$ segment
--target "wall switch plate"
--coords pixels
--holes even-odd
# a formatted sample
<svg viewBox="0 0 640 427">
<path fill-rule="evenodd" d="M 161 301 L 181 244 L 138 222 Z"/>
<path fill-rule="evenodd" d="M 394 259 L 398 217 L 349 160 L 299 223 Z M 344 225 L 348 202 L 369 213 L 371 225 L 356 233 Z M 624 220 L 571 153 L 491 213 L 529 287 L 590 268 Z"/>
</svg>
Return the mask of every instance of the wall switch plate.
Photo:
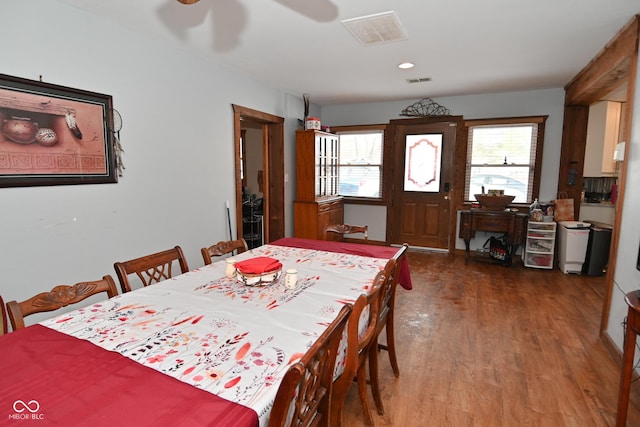
<svg viewBox="0 0 640 427">
<path fill-rule="evenodd" d="M 616 161 L 624 161 L 625 143 L 623 140 L 623 142 L 619 142 L 616 146 L 613 155 L 613 160 Z"/>
</svg>

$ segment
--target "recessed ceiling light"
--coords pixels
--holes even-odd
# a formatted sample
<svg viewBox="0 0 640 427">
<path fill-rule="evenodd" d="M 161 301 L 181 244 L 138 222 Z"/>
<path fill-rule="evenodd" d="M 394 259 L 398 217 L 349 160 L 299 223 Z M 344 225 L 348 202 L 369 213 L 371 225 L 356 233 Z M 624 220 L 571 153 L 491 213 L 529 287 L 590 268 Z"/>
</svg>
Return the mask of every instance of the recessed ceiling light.
<svg viewBox="0 0 640 427">
<path fill-rule="evenodd" d="M 399 63 L 398 68 L 403 69 L 410 69 L 414 67 L 415 65 L 414 63 L 408 62 L 404 62 L 400 64 Z"/>
</svg>

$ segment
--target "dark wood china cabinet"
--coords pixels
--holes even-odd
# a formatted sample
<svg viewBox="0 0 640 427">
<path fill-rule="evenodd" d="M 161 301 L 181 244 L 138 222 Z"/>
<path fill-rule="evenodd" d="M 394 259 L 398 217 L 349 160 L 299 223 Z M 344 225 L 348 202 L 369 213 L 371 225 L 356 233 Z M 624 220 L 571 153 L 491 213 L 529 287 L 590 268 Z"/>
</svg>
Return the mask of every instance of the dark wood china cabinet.
<svg viewBox="0 0 640 427">
<path fill-rule="evenodd" d="M 343 223 L 344 216 L 343 209 L 343 197 L 338 195 L 339 182 L 338 173 L 339 140 L 337 135 L 315 130 L 296 131 L 296 199 L 294 203 L 294 235 L 301 238 L 324 239 L 324 229 L 327 224 Z"/>
</svg>

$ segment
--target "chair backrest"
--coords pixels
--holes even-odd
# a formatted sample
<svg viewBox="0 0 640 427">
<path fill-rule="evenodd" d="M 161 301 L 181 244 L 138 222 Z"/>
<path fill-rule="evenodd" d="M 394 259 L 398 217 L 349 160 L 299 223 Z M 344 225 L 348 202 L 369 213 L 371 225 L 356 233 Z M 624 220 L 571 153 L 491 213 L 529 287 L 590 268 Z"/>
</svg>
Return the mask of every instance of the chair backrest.
<svg viewBox="0 0 640 427">
<path fill-rule="evenodd" d="M 309 349 L 298 362 L 291 366 L 285 374 L 276 394 L 273 407 L 270 412 L 269 427 L 328 425 L 331 394 L 333 383 L 333 377 L 338 350 L 351 310 L 351 305 L 344 305 L 337 317 Z"/>
<path fill-rule="evenodd" d="M 216 257 L 224 255 L 232 252 L 235 250 L 239 253 L 245 252 L 248 249 L 246 241 L 242 238 L 235 240 L 221 241 L 207 248 L 202 248 L 201 252 L 205 266 L 212 263 L 212 257 Z"/>
<path fill-rule="evenodd" d="M 362 233 L 364 234 L 364 240 L 368 242 L 368 226 L 366 225 L 362 226 L 358 225 L 340 224 L 329 224 L 325 226 L 324 233 L 324 237 L 326 241 L 329 233 L 334 233 L 339 234 L 341 239 L 346 235 Z"/>
<path fill-rule="evenodd" d="M 128 292 L 132 290 L 128 276 L 135 273 L 141 281 L 144 287 L 170 278 L 173 276 L 172 272 L 173 262 L 178 261 L 182 274 L 189 271 L 188 264 L 180 246 L 175 246 L 174 248 L 155 253 L 127 261 L 114 263 L 114 267 L 116 271 L 121 287 L 123 293 Z"/>
<path fill-rule="evenodd" d="M 378 328 L 378 333 L 383 329 L 388 315 L 395 303 L 395 293 L 399 277 L 399 269 L 402 259 L 405 255 L 409 245 L 405 242 L 400 248 L 396 254 L 388 262 L 385 268 L 385 275 L 388 277 L 382 287 L 380 298 L 380 306 Z"/>
<path fill-rule="evenodd" d="M 8 324 L 6 311 L 6 307 L 4 301 L 0 295 L 0 335 L 5 335 L 8 331 Z"/>
<path fill-rule="evenodd" d="M 115 297 L 118 293 L 115 282 L 110 275 L 105 275 L 101 280 L 93 281 L 80 282 L 73 285 L 58 285 L 48 292 L 40 293 L 28 299 L 21 302 L 11 301 L 7 303 L 7 308 L 12 327 L 14 331 L 25 327 L 23 318 L 34 313 L 53 311 L 66 306 L 77 303 L 93 295 L 106 292 L 109 298 Z"/>
<path fill-rule="evenodd" d="M 380 293 L 386 279 L 385 270 L 378 273 L 372 285 L 372 289 L 367 294 L 363 294 L 358 297 L 353 306 L 347 327 L 347 345 L 344 371 L 334 380 L 331 407 L 331 425 L 341 426 L 342 408 L 348 390 L 352 384 L 359 366 L 366 357 L 370 345 L 375 342 L 374 337 L 377 337 L 377 324 L 379 316 Z M 361 321 L 367 320 L 366 328 L 362 328 Z M 368 306 L 368 315 L 364 318 L 363 313 Z"/>
</svg>

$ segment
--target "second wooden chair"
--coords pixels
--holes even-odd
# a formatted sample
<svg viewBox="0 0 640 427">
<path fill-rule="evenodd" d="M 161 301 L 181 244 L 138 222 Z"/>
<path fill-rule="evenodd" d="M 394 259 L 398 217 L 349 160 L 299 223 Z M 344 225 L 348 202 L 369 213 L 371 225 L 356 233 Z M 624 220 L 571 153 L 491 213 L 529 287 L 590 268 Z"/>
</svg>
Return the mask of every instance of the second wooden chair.
<svg viewBox="0 0 640 427">
<path fill-rule="evenodd" d="M 351 305 L 345 305 L 341 310 L 336 318 L 302 357 L 300 361 L 291 366 L 286 373 L 278 389 L 270 415 L 268 427 L 285 427 L 328 426 L 330 418 L 330 407 L 336 359 L 339 347 L 351 310 Z"/>
<path fill-rule="evenodd" d="M 370 348 L 369 359 L 369 371 L 371 388 L 377 410 L 380 415 L 384 415 L 384 409 L 380 392 L 378 369 L 378 360 L 379 350 L 384 350 L 388 351 L 390 361 L 395 377 L 399 377 L 399 369 L 395 346 L 394 323 L 395 299 L 395 294 L 399 277 L 399 270 L 404 257 L 408 248 L 408 244 L 404 243 L 400 248 L 393 258 L 388 261 L 385 270 L 387 278 L 382 287 L 380 298 L 380 307 L 379 314 L 374 341 Z M 378 343 L 378 339 L 384 329 L 386 329 L 386 345 Z"/>
<path fill-rule="evenodd" d="M 343 409 L 347 393 L 356 378 L 366 425 L 371 425 L 373 422 L 367 396 L 366 363 L 371 345 L 377 345 L 376 337 L 377 323 L 379 317 L 380 293 L 383 285 L 386 280 L 385 271 L 381 271 L 376 277 L 372 285 L 372 289 L 367 294 L 363 294 L 354 302 L 347 328 L 347 346 L 344 370 L 334 381 L 331 403 L 331 426 L 342 427 Z M 366 326 L 360 324 L 366 319 Z"/>
<path fill-rule="evenodd" d="M 180 246 L 175 246 L 174 248 L 155 253 L 127 261 L 114 263 L 114 267 L 116 271 L 121 287 L 123 293 L 131 291 L 132 287 L 128 277 L 129 275 L 136 274 L 144 287 L 173 277 L 172 270 L 174 261 L 178 261 L 182 274 L 189 271 L 188 264 Z"/>
<path fill-rule="evenodd" d="M 345 235 L 357 234 L 361 233 L 364 234 L 364 240 L 368 242 L 368 226 L 366 225 L 362 226 L 358 225 L 340 224 L 328 224 L 324 230 L 324 239 L 329 241 L 329 233 L 333 233 L 339 236 L 340 241 L 341 239 L 342 241 Z"/>
<path fill-rule="evenodd" d="M 212 263 L 212 257 L 216 257 L 220 256 L 237 251 L 236 253 L 241 253 L 246 251 L 248 247 L 246 241 L 242 238 L 237 240 L 221 241 L 207 248 L 202 248 L 201 252 L 205 266 Z"/>
<path fill-rule="evenodd" d="M 0 335 L 6 334 L 8 331 L 8 327 L 6 311 L 6 307 L 4 301 L 0 295 Z"/>
</svg>

